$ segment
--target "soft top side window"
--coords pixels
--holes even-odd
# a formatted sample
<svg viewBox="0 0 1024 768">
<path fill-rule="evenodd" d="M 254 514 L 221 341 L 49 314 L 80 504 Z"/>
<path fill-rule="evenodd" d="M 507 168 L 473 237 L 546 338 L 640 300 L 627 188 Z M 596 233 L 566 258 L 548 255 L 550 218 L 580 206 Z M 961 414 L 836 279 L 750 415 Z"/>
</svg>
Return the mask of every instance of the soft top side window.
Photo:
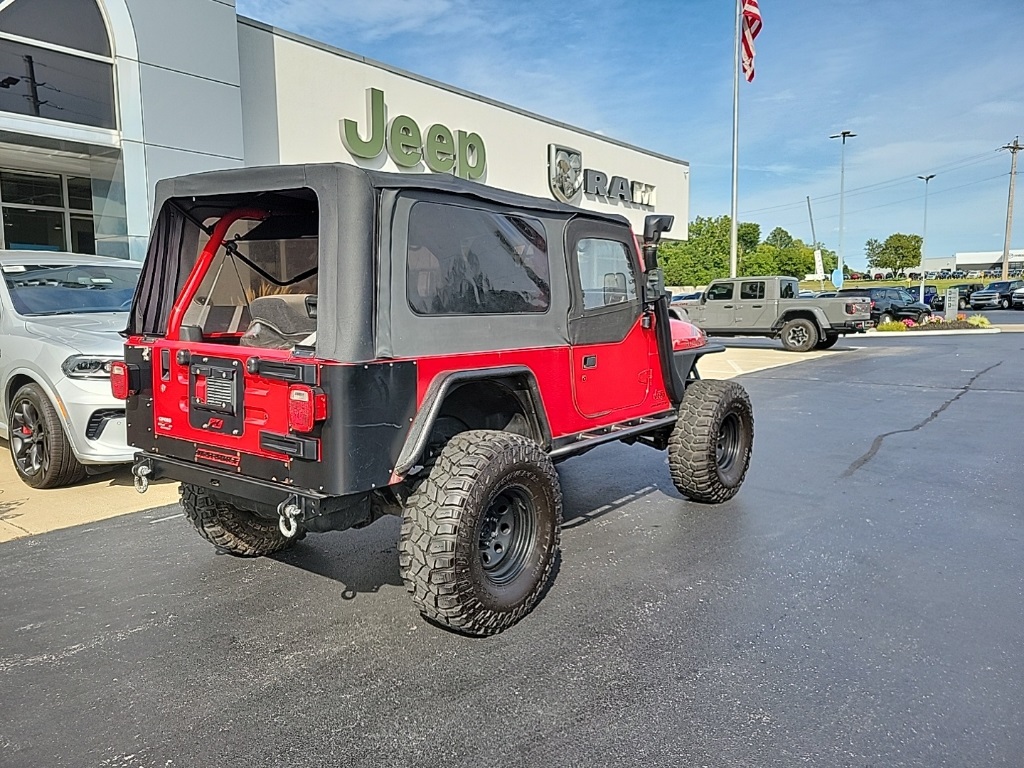
<svg viewBox="0 0 1024 768">
<path fill-rule="evenodd" d="M 797 297 L 797 292 L 796 283 L 792 281 L 782 281 L 780 284 L 780 298 L 785 299 L 793 299 Z"/>
<path fill-rule="evenodd" d="M 605 306 L 633 301 L 637 299 L 636 279 L 634 274 L 628 246 L 622 242 L 601 238 L 582 238 L 576 244 L 576 254 L 585 311 Z"/>
<path fill-rule="evenodd" d="M 541 220 L 514 212 L 502 213 L 450 204 L 419 201 L 410 210 L 407 262 L 407 298 L 410 308 L 418 315 L 453 315 L 543 313 L 549 309 L 551 299 L 547 237 Z"/>
</svg>

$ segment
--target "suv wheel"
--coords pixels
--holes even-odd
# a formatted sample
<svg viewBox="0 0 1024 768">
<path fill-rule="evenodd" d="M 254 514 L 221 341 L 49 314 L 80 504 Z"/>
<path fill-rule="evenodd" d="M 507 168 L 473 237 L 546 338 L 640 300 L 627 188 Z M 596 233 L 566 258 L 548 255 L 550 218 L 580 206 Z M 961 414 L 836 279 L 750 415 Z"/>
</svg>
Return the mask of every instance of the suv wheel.
<svg viewBox="0 0 1024 768">
<path fill-rule="evenodd" d="M 838 334 L 826 334 L 825 337 L 816 344 L 815 349 L 822 350 L 831 348 L 837 343 L 840 337 Z"/>
<path fill-rule="evenodd" d="M 1005 298 L 1005 297 L 1000 299 L 999 304 L 1000 309 L 1004 310 L 1009 309 L 1010 304 L 1009 299 Z"/>
<path fill-rule="evenodd" d="M 719 504 L 733 497 L 742 484 L 749 465 L 753 441 L 753 420 L 751 403 L 743 387 L 734 381 L 698 380 L 687 386 L 676 423 L 669 440 L 668 454 L 671 477 L 678 491 L 694 501 Z"/>
<path fill-rule="evenodd" d="M 465 634 L 481 636 L 495 634 L 515 624 L 536 605 L 551 576 L 558 550 L 562 512 L 561 492 L 552 461 L 534 440 L 507 432 L 478 430 L 455 435 L 445 446 L 425 477 L 408 498 L 404 513 L 399 551 L 402 577 L 419 610 L 429 620 Z"/>
<path fill-rule="evenodd" d="M 263 518 L 252 512 L 240 509 L 229 503 L 213 496 L 205 489 L 198 486 L 183 483 L 180 487 L 180 503 L 189 520 L 203 538 L 216 546 L 220 550 L 239 557 L 256 557 L 269 555 L 292 546 L 302 535 L 290 538 L 281 533 L 276 519 Z"/>
<path fill-rule="evenodd" d="M 961 310 L 965 310 L 967 307 L 967 302 L 964 298 L 960 298 L 958 301 L 958 309 Z"/>
<path fill-rule="evenodd" d="M 780 334 L 783 345 L 788 351 L 801 352 L 807 352 L 814 348 L 819 340 L 818 329 L 813 322 L 804 318 L 795 318 L 785 323 Z"/>
<path fill-rule="evenodd" d="M 893 322 L 894 319 L 892 315 L 887 312 L 884 312 L 879 316 L 878 325 L 880 325 Z"/>
<path fill-rule="evenodd" d="M 40 386 L 36 384 L 28 384 L 18 390 L 11 402 L 9 430 L 9 445 L 17 473 L 26 484 L 36 489 L 49 489 L 73 484 L 85 477 L 85 468 L 77 461 L 56 410 Z"/>
</svg>

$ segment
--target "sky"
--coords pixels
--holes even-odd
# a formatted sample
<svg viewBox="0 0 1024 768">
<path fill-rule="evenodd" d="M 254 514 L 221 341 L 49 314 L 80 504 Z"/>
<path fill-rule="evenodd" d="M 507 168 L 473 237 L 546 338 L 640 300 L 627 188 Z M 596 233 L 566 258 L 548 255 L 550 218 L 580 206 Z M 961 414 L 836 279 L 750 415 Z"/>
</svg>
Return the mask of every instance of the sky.
<svg viewBox="0 0 1024 768">
<path fill-rule="evenodd" d="M 856 134 L 845 147 L 845 211 L 841 245 L 846 263 L 863 266 L 865 241 L 898 232 L 921 235 L 924 230 L 925 183 L 916 176 L 936 174 L 928 184 L 925 256 L 946 258 L 956 252 L 1003 250 L 1011 156 L 1001 148 L 1024 131 L 1024 0 L 760 0 L 764 28 L 756 41 L 755 80 L 740 83 L 739 220 L 759 222 L 763 238 L 777 225 L 811 243 L 806 197 L 810 195 L 818 241 L 838 251 L 841 143 L 828 137 L 846 129 Z M 239 13 L 372 59 L 691 163 L 690 218 L 730 213 L 731 180 L 734 5 L 730 0 L 517 0 L 236 0 Z M 1012 248 L 1024 248 L 1024 185 L 1019 190 Z M 1020 153 L 1018 178 L 1024 171 L 1024 153 Z"/>
</svg>

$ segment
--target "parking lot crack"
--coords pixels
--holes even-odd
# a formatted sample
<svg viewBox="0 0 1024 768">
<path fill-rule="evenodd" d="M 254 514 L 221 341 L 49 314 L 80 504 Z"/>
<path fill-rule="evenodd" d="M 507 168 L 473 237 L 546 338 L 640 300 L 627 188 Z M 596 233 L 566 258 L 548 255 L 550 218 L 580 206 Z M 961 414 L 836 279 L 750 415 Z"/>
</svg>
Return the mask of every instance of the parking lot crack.
<svg viewBox="0 0 1024 768">
<path fill-rule="evenodd" d="M 878 435 L 873 441 L 867 452 L 857 459 L 842 473 L 841 478 L 849 478 L 874 458 L 883 445 L 885 439 L 894 435 L 915 432 L 921 429 L 933 421 L 948 408 L 965 394 L 970 391 L 975 382 L 982 376 L 1000 365 L 1001 361 L 974 374 L 958 392 L 930 413 L 927 417 L 917 424 L 908 428 L 895 430 Z"/>
</svg>

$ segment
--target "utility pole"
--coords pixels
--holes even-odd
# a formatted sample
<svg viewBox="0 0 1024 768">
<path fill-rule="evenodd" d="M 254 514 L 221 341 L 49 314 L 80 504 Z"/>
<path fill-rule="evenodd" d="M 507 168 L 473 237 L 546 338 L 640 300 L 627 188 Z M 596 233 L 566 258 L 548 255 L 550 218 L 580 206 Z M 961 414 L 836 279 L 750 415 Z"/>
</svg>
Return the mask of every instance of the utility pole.
<svg viewBox="0 0 1024 768">
<path fill-rule="evenodd" d="M 845 174 L 845 146 L 847 139 L 855 137 L 857 135 L 848 130 L 843 130 L 839 134 L 831 135 L 829 139 L 841 139 L 842 146 L 841 153 L 840 199 L 839 222 L 839 237 L 838 264 L 839 276 L 843 274 L 844 257 L 843 244 L 844 218 L 844 196 Z"/>
<path fill-rule="evenodd" d="M 1002 262 L 1002 280 L 1008 280 L 1010 247 L 1013 217 L 1013 208 L 1017 157 L 1017 153 L 1022 147 L 1019 142 L 1019 136 L 1011 143 L 1000 148 L 1011 151 L 1011 166 L 1006 224 Z"/>
<path fill-rule="evenodd" d="M 921 262 L 920 267 L 921 273 L 920 278 L 921 282 L 920 284 L 919 301 L 924 304 L 925 294 L 925 248 L 927 232 L 928 188 L 928 184 L 931 179 L 935 177 L 935 173 L 926 175 L 919 175 L 917 178 L 925 181 L 924 208 L 924 215 L 921 250 Z"/>
<path fill-rule="evenodd" d="M 40 106 L 46 102 L 40 101 L 38 90 L 38 85 L 35 74 L 34 61 L 32 55 L 25 55 L 23 58 L 26 64 L 28 84 L 29 84 L 30 94 L 28 98 L 32 106 L 32 114 L 35 116 L 40 116 Z"/>
</svg>

